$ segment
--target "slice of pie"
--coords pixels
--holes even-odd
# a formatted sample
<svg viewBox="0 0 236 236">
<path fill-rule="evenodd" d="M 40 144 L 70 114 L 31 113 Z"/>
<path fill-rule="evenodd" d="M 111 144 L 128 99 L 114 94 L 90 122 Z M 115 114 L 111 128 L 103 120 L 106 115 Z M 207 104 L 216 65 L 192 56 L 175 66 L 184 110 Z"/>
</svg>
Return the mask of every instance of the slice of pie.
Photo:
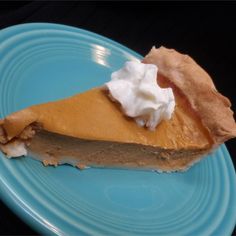
<svg viewBox="0 0 236 236">
<path fill-rule="evenodd" d="M 137 125 L 134 120 L 124 115 L 119 104 L 110 99 L 108 93 L 103 87 L 95 88 L 80 94 L 61 100 L 33 106 L 9 115 L 4 119 L 0 121 L 0 148 L 8 157 L 15 157 L 27 154 L 26 149 L 34 158 L 38 158 L 46 165 L 55 165 L 68 163 L 81 168 L 85 166 L 93 166 L 152 169 L 167 171 L 184 170 L 203 157 L 219 145 L 227 140 L 236 136 L 236 126 L 230 106 L 230 101 L 217 91 L 209 75 L 190 57 L 169 49 L 162 47 L 157 49 L 153 48 L 144 59 L 143 63 L 158 65 L 159 70 L 156 82 L 162 87 L 171 87 L 174 93 L 176 104 L 171 120 L 164 120 L 152 131 Z"/>
</svg>

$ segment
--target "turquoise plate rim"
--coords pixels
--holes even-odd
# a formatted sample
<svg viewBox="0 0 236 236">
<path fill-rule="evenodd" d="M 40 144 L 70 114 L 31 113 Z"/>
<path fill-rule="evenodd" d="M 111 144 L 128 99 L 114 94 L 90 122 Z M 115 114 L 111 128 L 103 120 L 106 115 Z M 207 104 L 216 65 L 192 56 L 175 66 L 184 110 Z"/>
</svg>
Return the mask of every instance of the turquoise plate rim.
<svg viewBox="0 0 236 236">
<path fill-rule="evenodd" d="M 42 234 L 53 234 L 52 228 L 46 225 L 37 213 L 31 209 L 23 202 L 21 198 L 14 193 L 14 189 L 11 189 L 8 185 L 7 181 L 4 181 L 0 173 L 0 196 L 2 201 L 17 215 L 25 222 L 34 229 L 38 232 Z M 110 43 L 135 56 L 142 59 L 142 56 L 134 51 L 117 42 L 105 37 L 87 30 L 75 27 L 62 24 L 46 23 L 30 23 L 14 25 L 4 29 L 0 30 L 0 37 L 1 39 L 1 34 L 12 30 L 13 29 L 22 29 L 26 26 L 46 26 L 50 25 L 53 26 L 70 28 L 78 32 L 86 34 L 100 39 L 106 43 Z M 227 158 L 227 165 L 232 186 L 236 186 L 236 178 L 235 170 L 229 153 L 225 145 L 224 144 L 220 146 L 223 156 Z M 235 216 L 229 219 L 226 229 L 225 227 L 225 235 L 229 235 L 232 233 L 236 223 L 236 214 L 233 215 Z M 232 193 L 232 196 L 236 196 L 236 187 L 235 187 Z M 232 207 L 232 210 L 236 210 L 236 207 Z"/>
</svg>

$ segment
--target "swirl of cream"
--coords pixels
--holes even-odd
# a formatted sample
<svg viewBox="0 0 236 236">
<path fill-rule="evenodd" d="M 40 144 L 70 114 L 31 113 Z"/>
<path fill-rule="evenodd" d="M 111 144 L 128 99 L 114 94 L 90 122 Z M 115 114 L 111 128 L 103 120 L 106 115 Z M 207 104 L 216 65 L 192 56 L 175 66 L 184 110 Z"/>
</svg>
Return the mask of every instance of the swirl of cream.
<svg viewBox="0 0 236 236">
<path fill-rule="evenodd" d="M 173 112 L 175 107 L 175 100 L 172 88 L 162 88 L 158 85 L 157 81 L 157 77 L 158 69 L 156 65 L 150 64 L 145 64 L 138 61 L 129 61 L 125 63 L 124 67 L 119 70 L 112 73 L 111 76 L 111 81 L 107 82 L 105 85 L 109 92 L 112 99 L 120 103 L 124 114 L 135 119 L 136 123 L 141 126 L 145 126 L 151 130 L 154 130 L 157 125 L 163 120 L 167 120 L 171 118 Z"/>
</svg>

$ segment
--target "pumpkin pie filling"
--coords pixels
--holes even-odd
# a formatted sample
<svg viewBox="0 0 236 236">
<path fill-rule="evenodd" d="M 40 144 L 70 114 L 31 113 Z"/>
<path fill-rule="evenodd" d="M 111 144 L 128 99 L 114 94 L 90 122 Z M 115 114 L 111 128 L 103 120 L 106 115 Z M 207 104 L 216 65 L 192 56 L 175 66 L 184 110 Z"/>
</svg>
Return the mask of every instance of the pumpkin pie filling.
<svg viewBox="0 0 236 236">
<path fill-rule="evenodd" d="M 83 166 L 105 166 L 135 168 L 154 169 L 166 171 L 185 169 L 188 162 L 190 164 L 198 160 L 200 155 L 210 149 L 212 141 L 207 130 L 202 126 L 194 112 L 186 108 L 187 100 L 174 90 L 176 101 L 176 108 L 171 120 L 161 122 L 157 127 L 155 131 L 151 131 L 142 127 L 137 126 L 133 120 L 124 116 L 120 109 L 118 104 L 114 104 L 108 97 L 108 93 L 101 88 L 97 88 L 61 101 L 34 106 L 19 112 L 33 114 L 31 119 L 25 121 L 24 125 L 17 117 L 22 117 L 17 113 L 5 122 L 11 129 L 8 135 L 15 137 L 19 133 L 19 129 L 26 124 L 30 124 L 18 135 L 19 139 L 15 138 L 11 142 L 25 142 L 32 156 L 40 160 L 46 165 L 55 165 L 67 163 L 80 167 Z M 63 108 L 66 108 L 66 113 L 62 117 L 60 114 Z M 48 119 L 48 114 L 52 108 L 54 112 Z M 71 123 L 71 117 L 75 117 L 75 123 Z M 78 119 L 82 116 L 81 111 L 86 119 Z M 89 114 L 98 114 L 100 115 L 92 116 Z M 95 126 L 100 126 L 97 131 Z M 160 79 L 165 81 L 165 77 Z M 14 122 L 14 126 L 9 124 Z M 80 125 L 76 125 L 78 121 Z"/>
</svg>

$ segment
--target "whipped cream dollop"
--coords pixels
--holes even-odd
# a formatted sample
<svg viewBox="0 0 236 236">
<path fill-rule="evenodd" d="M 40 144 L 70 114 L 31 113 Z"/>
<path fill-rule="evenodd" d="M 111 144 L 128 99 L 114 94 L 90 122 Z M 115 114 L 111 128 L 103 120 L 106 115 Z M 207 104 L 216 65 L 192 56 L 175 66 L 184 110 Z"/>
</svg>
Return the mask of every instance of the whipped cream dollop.
<svg viewBox="0 0 236 236">
<path fill-rule="evenodd" d="M 137 124 L 141 126 L 145 126 L 151 130 L 154 130 L 157 125 L 163 120 L 167 120 L 171 118 L 173 112 L 175 107 L 175 100 L 172 88 L 161 88 L 157 83 L 157 77 L 158 69 L 156 65 L 150 64 L 145 64 L 138 61 L 129 61 L 125 63 L 124 67 L 117 71 L 111 74 L 111 80 L 105 84 L 110 93 L 111 98 L 121 104 L 122 109 L 127 116 L 134 118 Z"/>
</svg>

